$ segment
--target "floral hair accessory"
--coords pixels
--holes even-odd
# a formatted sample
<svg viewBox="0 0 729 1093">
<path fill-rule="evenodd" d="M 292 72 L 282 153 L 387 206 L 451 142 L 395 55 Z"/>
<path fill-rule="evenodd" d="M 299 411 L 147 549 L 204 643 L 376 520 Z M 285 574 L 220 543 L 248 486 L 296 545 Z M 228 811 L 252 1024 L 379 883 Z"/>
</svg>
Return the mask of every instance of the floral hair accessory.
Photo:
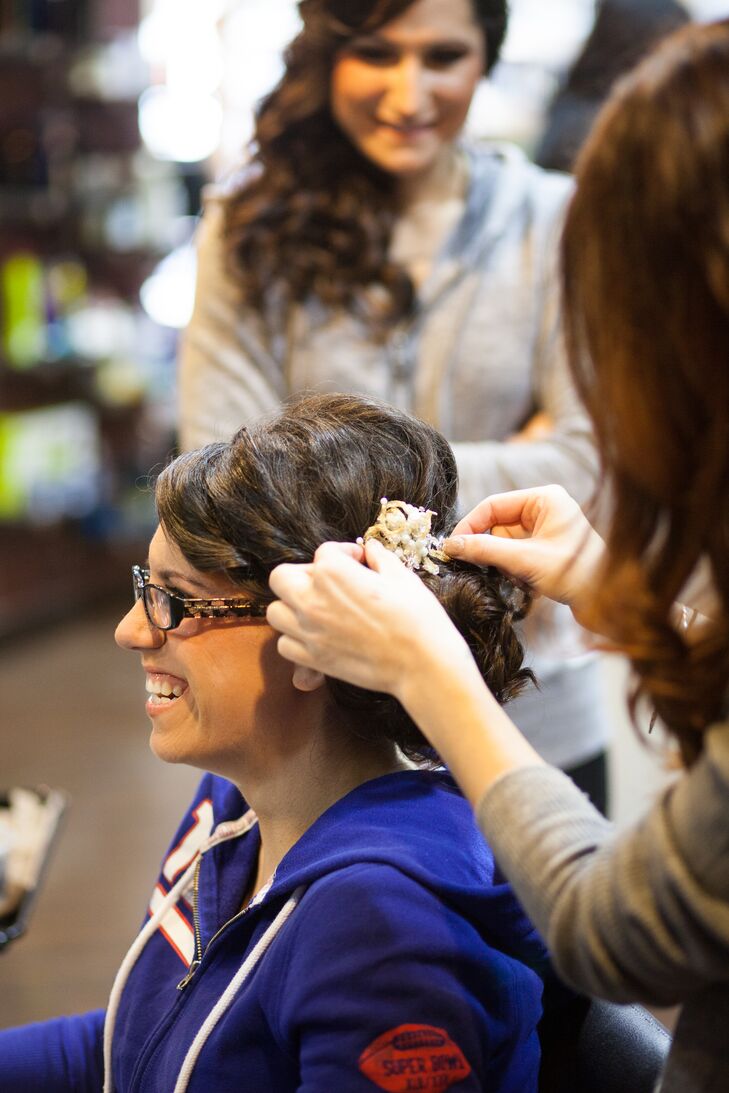
<svg viewBox="0 0 729 1093">
<path fill-rule="evenodd" d="M 423 569 L 430 574 L 437 575 L 440 569 L 435 560 L 446 562 L 449 557 L 441 550 L 443 538 L 431 534 L 431 518 L 437 513 L 401 501 L 382 498 L 380 511 L 376 522 L 356 541 L 362 546 L 368 539 L 375 539 L 392 552 L 410 569 Z"/>
</svg>

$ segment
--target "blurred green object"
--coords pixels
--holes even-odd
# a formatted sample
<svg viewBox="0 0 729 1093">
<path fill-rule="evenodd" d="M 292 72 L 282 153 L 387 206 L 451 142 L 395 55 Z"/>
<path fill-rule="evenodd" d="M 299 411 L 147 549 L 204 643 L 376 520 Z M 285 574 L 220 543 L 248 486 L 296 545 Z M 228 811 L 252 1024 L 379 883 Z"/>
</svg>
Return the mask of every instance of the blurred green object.
<svg viewBox="0 0 729 1093">
<path fill-rule="evenodd" d="M 101 496 L 102 456 L 98 421 L 93 408 L 81 402 L 70 402 L 21 412 L 0 413 L 0 522 L 25 519 L 39 525 L 67 517 L 81 518 L 90 514 L 99 506 Z"/>
<path fill-rule="evenodd" d="M 44 359 L 46 352 L 46 324 L 44 268 L 39 258 L 31 252 L 16 252 L 6 258 L 0 268 L 0 282 L 2 298 L 2 344 L 4 356 L 11 367 L 21 370 L 29 369 Z"/>
</svg>

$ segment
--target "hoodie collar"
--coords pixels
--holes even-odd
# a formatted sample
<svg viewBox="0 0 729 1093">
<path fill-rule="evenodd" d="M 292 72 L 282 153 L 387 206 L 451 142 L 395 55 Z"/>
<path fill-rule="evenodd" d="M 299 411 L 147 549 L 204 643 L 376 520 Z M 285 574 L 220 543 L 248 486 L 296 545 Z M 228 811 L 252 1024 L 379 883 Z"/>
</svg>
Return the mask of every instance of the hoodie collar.
<svg viewBox="0 0 729 1093">
<path fill-rule="evenodd" d="M 354 865 L 371 864 L 395 868 L 476 925 L 495 946 L 521 956 L 534 939 L 533 930 L 516 903 L 476 825 L 471 809 L 446 771 L 411 770 L 384 775 L 359 785 L 323 812 L 282 859 L 269 886 L 246 909 L 243 918 L 271 914 L 301 885 L 308 887 L 321 878 Z M 239 911 L 257 865 L 260 836 L 257 823 L 238 834 L 218 843 L 204 857 L 200 878 L 200 913 L 203 936 L 208 938 Z M 237 788 L 222 780 L 213 805 L 218 826 L 244 814 L 248 809 Z"/>
</svg>

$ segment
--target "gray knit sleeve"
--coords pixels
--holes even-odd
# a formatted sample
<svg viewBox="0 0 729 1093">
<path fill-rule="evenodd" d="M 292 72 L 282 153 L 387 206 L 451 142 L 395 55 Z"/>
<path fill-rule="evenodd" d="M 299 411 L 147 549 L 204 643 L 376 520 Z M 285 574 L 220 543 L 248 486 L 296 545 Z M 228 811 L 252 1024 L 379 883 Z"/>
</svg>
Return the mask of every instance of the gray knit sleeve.
<svg viewBox="0 0 729 1093">
<path fill-rule="evenodd" d="M 287 393 L 281 362 L 272 351 L 269 337 L 262 316 L 246 305 L 234 280 L 228 271 L 223 244 L 223 207 L 215 192 L 206 198 L 204 214 L 197 235 L 197 274 L 194 313 L 181 339 L 178 374 L 178 401 L 180 442 L 183 449 L 193 448 L 212 441 L 227 440 L 239 428 L 278 408 Z"/>
<path fill-rule="evenodd" d="M 729 725 L 721 724 L 708 731 L 705 752 L 695 766 L 664 793 L 638 826 L 619 834 L 590 804 L 565 775 L 549 767 L 530 767 L 506 775 L 487 792 L 478 808 L 479 825 L 525 908 L 544 937 L 560 974 L 579 990 L 620 1001 L 638 1000 L 661 1005 L 674 1004 L 695 989 L 729 979 Z"/>
<path fill-rule="evenodd" d="M 552 421 L 553 431 L 542 439 L 524 443 L 507 443 L 485 440 L 478 442 L 458 442 L 453 444 L 459 471 L 461 501 L 466 508 L 473 507 L 484 497 L 492 493 L 559 483 L 582 505 L 592 496 L 597 478 L 598 462 L 590 420 L 577 394 L 568 365 L 562 317 L 559 265 L 560 241 L 567 201 L 572 191 L 571 181 L 555 174 L 535 171 L 533 167 L 528 171 L 532 235 L 519 241 L 532 252 L 536 271 L 534 281 L 535 316 L 533 329 L 525 328 L 523 323 L 516 333 L 517 343 L 523 345 L 528 340 L 531 347 L 531 389 L 534 411 L 544 411 Z M 504 327 L 504 339 L 509 338 L 510 328 L 507 322 Z"/>
</svg>

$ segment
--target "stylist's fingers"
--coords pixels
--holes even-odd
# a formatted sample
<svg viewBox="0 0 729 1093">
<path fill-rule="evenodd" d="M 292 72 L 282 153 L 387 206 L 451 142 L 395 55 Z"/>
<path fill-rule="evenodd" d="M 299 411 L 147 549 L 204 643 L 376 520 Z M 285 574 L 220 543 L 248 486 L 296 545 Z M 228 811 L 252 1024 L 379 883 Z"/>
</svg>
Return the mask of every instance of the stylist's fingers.
<svg viewBox="0 0 729 1093">
<path fill-rule="evenodd" d="M 556 522 L 572 523 L 581 513 L 578 504 L 562 486 L 551 484 L 546 486 L 492 495 L 484 500 L 462 519 L 454 530 L 452 535 L 477 534 L 490 530 L 495 534 L 511 538 L 525 538 L 538 532 L 546 523 L 552 525 Z"/>
<path fill-rule="evenodd" d="M 295 610 L 288 604 L 280 599 L 269 604 L 266 610 L 267 622 L 276 630 L 294 639 L 300 639 L 302 635 L 302 628 Z"/>
<path fill-rule="evenodd" d="M 525 519 L 529 517 L 528 507 L 540 491 L 530 489 L 492 495 L 483 500 L 456 525 L 452 534 L 456 536 L 479 534 L 490 530 L 497 525 L 523 527 Z"/>
<path fill-rule="evenodd" d="M 278 639 L 277 644 L 277 648 L 280 655 L 287 660 L 305 668 L 316 670 L 318 666 L 314 657 L 308 648 L 307 645 L 286 634 L 282 634 Z"/>
<path fill-rule="evenodd" d="M 294 608 L 299 605 L 310 590 L 315 572 L 320 576 L 331 571 L 336 572 L 342 564 L 346 569 L 352 569 L 352 561 L 360 563 L 364 560 L 364 551 L 361 545 L 354 543 L 325 542 L 316 550 L 313 563 L 282 563 L 274 568 L 269 577 L 269 583 L 272 590 L 278 598 Z"/>
<path fill-rule="evenodd" d="M 363 562 L 364 558 L 364 550 L 363 546 L 357 543 L 328 541 L 319 546 L 316 551 L 314 556 L 315 562 L 335 561 L 344 557 L 349 557 L 358 562 Z"/>
<path fill-rule="evenodd" d="M 501 537 L 494 534 L 488 535 L 455 535 L 444 542 L 444 550 L 449 556 L 481 566 L 493 565 L 515 578 L 527 581 L 531 579 L 533 565 L 534 543 L 530 540 Z"/>
<path fill-rule="evenodd" d="M 418 579 L 393 552 L 384 547 L 379 541 L 372 539 L 365 543 L 365 558 L 368 568 L 375 573 L 386 578 L 390 577 L 403 580 L 413 579 L 420 583 Z"/>
<path fill-rule="evenodd" d="M 277 597 L 290 605 L 296 602 L 298 598 L 308 590 L 311 584 L 311 564 L 297 564 L 283 563 L 274 568 L 269 577 L 269 585 Z"/>
</svg>

